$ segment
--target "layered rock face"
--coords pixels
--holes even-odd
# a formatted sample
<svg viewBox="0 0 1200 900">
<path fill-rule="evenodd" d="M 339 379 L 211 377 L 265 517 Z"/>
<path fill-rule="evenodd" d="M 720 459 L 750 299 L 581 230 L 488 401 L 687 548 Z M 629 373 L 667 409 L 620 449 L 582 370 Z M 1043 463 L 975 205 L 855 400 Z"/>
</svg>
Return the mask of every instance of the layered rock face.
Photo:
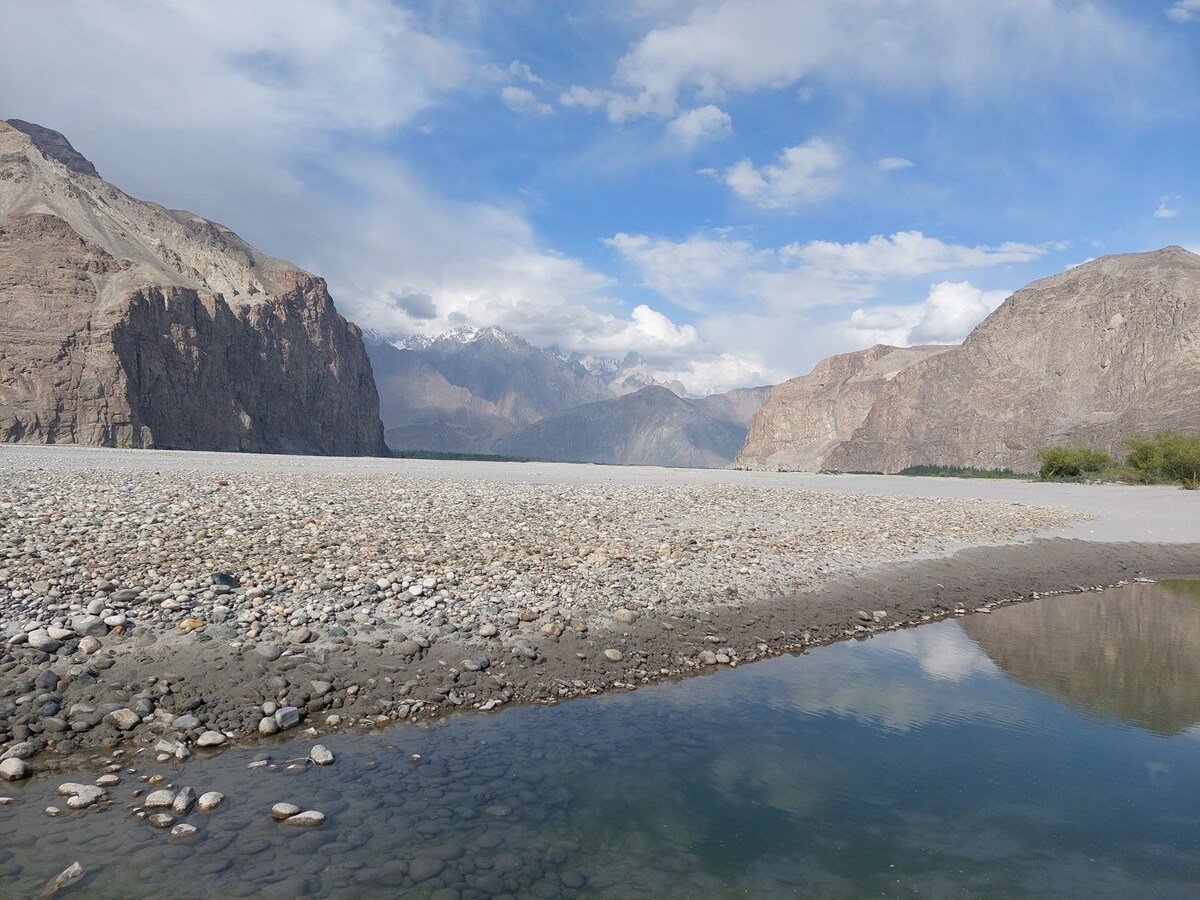
<svg viewBox="0 0 1200 900">
<path fill-rule="evenodd" d="M 863 422 L 879 395 L 902 370 L 947 350 L 949 346 L 931 345 L 901 348 L 880 344 L 864 350 L 833 356 L 821 361 L 810 374 L 790 380 L 769 390 L 750 426 L 746 440 L 733 463 L 738 468 L 794 471 L 820 471 L 832 450 L 852 437 Z"/>
<path fill-rule="evenodd" d="M 697 400 L 684 399 L 663 386 L 650 386 L 623 397 L 587 404 L 544 419 L 498 444 L 500 452 L 511 455 L 580 462 L 708 468 L 726 467 L 745 439 L 747 412 L 766 389 L 750 389 Z"/>
<path fill-rule="evenodd" d="M 337 313 L 323 280 L 257 251 L 227 228 L 194 215 L 134 199 L 100 179 L 93 168 L 59 133 L 16 120 L 0 126 L 0 439 L 12 442 L 108 444 L 118 446 L 356 455 L 380 453 L 384 449 L 375 384 L 359 330 Z"/>
<path fill-rule="evenodd" d="M 833 444 L 813 468 L 893 472 L 918 463 L 1036 471 L 1036 449 L 1049 444 L 1092 445 L 1120 457 L 1130 434 L 1168 429 L 1200 431 L 1200 257 L 1177 246 L 1158 251 L 1105 257 L 1032 284 L 1012 295 L 959 345 L 902 369 L 882 387 L 854 434 Z M 815 409 L 801 403 L 798 409 L 771 406 L 783 424 L 764 420 L 760 433 L 787 433 L 787 422 L 820 417 L 827 402 L 821 399 Z M 764 459 L 750 444 L 739 458 L 747 464 Z"/>
</svg>

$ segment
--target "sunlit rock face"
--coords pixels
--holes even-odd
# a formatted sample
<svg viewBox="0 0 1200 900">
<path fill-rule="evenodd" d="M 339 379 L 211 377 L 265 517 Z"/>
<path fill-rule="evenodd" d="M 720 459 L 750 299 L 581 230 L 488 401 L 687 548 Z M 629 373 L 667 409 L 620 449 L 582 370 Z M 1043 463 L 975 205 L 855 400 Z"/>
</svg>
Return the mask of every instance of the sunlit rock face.
<svg viewBox="0 0 1200 900">
<path fill-rule="evenodd" d="M 10 442 L 108 444 L 116 446 L 362 455 L 383 451 L 376 390 L 359 329 L 337 313 L 324 280 L 259 252 L 225 227 L 195 215 L 132 198 L 101 179 L 92 165 L 58 132 L 15 120 L 0 125 L 0 436 Z"/>
<path fill-rule="evenodd" d="M 969 616 L 959 620 L 964 630 L 1012 678 L 1032 688 L 1053 695 L 1080 709 L 1166 735 L 1177 734 L 1200 722 L 1200 592 L 1200 581 L 1133 586 L 1132 601 L 1115 592 L 1089 593 L 1043 599 L 1020 608 L 1021 615 Z"/>
<path fill-rule="evenodd" d="M 1049 444 L 1092 445 L 1120 457 L 1130 434 L 1167 429 L 1195 432 L 1200 426 L 1200 256 L 1176 246 L 1152 252 L 1107 256 L 1033 283 L 1012 295 L 955 348 L 929 348 L 926 358 L 911 358 L 919 350 L 878 347 L 825 360 L 808 376 L 780 385 L 766 400 L 737 464 L 761 468 L 895 472 L 914 465 L 944 465 L 1036 471 L 1038 448 Z"/>
</svg>

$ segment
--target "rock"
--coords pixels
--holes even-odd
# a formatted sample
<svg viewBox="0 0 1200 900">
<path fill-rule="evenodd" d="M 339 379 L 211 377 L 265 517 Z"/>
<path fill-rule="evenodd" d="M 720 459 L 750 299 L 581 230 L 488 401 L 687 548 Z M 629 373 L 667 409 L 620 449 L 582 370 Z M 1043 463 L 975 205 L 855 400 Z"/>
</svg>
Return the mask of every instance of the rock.
<svg viewBox="0 0 1200 900">
<path fill-rule="evenodd" d="M 196 746 L 203 748 L 210 748 L 223 745 L 227 740 L 226 736 L 220 732 L 210 730 L 203 733 L 196 739 Z"/>
<path fill-rule="evenodd" d="M 300 812 L 300 808 L 292 804 L 284 802 L 280 802 L 273 805 L 271 809 L 271 814 L 274 819 L 279 820 L 283 820 L 295 815 Z"/>
<path fill-rule="evenodd" d="M 422 648 L 416 641 L 409 639 L 400 643 L 396 649 L 397 654 L 407 659 L 420 655 Z"/>
<path fill-rule="evenodd" d="M 121 604 L 126 603 L 130 603 L 138 599 L 139 595 L 138 591 L 130 589 L 121 589 L 116 591 L 111 595 L 110 600 L 115 603 Z"/>
<path fill-rule="evenodd" d="M 5 236 L 5 314 L 0 328 L 7 378 L 0 433 L 39 443 L 115 443 L 120 446 L 348 455 L 376 454 L 384 449 L 376 389 L 359 329 L 337 313 L 324 281 L 285 262 L 265 256 L 222 225 L 132 198 L 105 182 L 56 165 L 46 139 L 0 121 L 0 156 L 22 173 L 21 194 L 9 193 L 0 224 Z M 70 146 L 65 138 L 44 128 L 60 144 Z"/>
<path fill-rule="evenodd" d="M 171 805 L 171 811 L 178 816 L 185 816 L 190 813 L 197 801 L 197 793 L 191 786 L 186 786 L 178 791 Z"/>
<path fill-rule="evenodd" d="M 613 648 L 604 650 L 604 655 L 609 661 L 618 662 L 623 659 L 623 655 L 620 650 Z"/>
<path fill-rule="evenodd" d="M 291 639 L 293 643 L 301 644 L 305 644 L 314 640 L 315 636 L 311 630 L 307 627 L 298 627 L 291 632 Z"/>
<path fill-rule="evenodd" d="M 313 810 L 298 812 L 282 820 L 283 824 L 302 827 L 316 827 L 321 825 L 325 820 L 325 815 L 319 811 Z"/>
<path fill-rule="evenodd" d="M 0 761 L 11 759 L 19 759 L 24 760 L 33 757 L 38 751 L 38 746 L 30 741 L 22 741 L 13 745 L 0 756 Z"/>
<path fill-rule="evenodd" d="M 94 654 L 100 650 L 102 645 L 100 641 L 95 637 L 91 636 L 86 636 L 80 640 L 78 647 L 79 651 L 86 655 L 90 655 Z"/>
<path fill-rule="evenodd" d="M 54 898 L 63 890 L 80 880 L 85 875 L 85 870 L 79 862 L 75 861 L 46 884 L 38 895 L 39 898 Z"/>
<path fill-rule="evenodd" d="M 118 786 L 121 782 L 120 776 L 115 774 L 104 774 L 95 779 L 94 784 L 99 787 L 108 788 Z"/>
<path fill-rule="evenodd" d="M 160 829 L 166 829 L 172 827 L 175 823 L 175 817 L 168 813 L 156 813 L 148 816 L 148 822 L 154 827 Z"/>
<path fill-rule="evenodd" d="M 269 661 L 274 661 L 280 658 L 282 654 L 282 649 L 277 645 L 273 643 L 263 643 L 256 646 L 255 651 Z"/>
<path fill-rule="evenodd" d="M 274 715 L 276 721 L 280 730 L 285 730 L 299 724 L 301 720 L 301 715 L 300 711 L 297 707 L 285 706 L 277 710 Z"/>
<path fill-rule="evenodd" d="M 881 610 L 876 610 L 872 612 L 872 620 L 875 622 L 880 622 L 886 619 L 888 615 L 887 611 Z"/>
<path fill-rule="evenodd" d="M 313 747 L 309 754 L 309 758 L 314 764 L 323 766 L 332 765 L 334 762 L 334 756 L 324 745 L 318 744 Z"/>
<path fill-rule="evenodd" d="M 488 622 L 480 626 L 477 632 L 481 637 L 490 638 L 496 636 L 498 633 L 498 629 L 495 624 Z"/>
<path fill-rule="evenodd" d="M 58 675 L 53 671 L 49 669 L 45 669 L 40 672 L 35 679 L 35 686 L 46 691 L 54 691 L 58 687 L 59 681 Z"/>
<path fill-rule="evenodd" d="M 173 826 L 170 831 L 170 837 L 176 840 L 180 840 L 189 838 L 195 835 L 199 830 L 196 826 L 186 823 L 180 823 Z"/>
<path fill-rule="evenodd" d="M 200 795 L 197 801 L 197 808 L 203 811 L 212 811 L 221 806 L 224 800 L 224 796 L 221 792 L 211 791 Z"/>
<path fill-rule="evenodd" d="M 142 806 L 148 809 L 163 809 L 171 807 L 175 799 L 175 795 L 173 791 L 165 789 L 161 789 L 152 792 L 146 796 L 142 802 Z"/>
<path fill-rule="evenodd" d="M 274 716 L 265 716 L 259 721 L 258 728 L 259 734 L 265 736 L 273 735 L 279 731 L 279 726 L 277 721 Z"/>
<path fill-rule="evenodd" d="M 870 613 L 863 610 L 860 610 L 856 612 L 858 618 L 862 621 L 867 622 L 873 622 L 874 620 Z"/>
<path fill-rule="evenodd" d="M 626 608 L 618 608 L 613 613 L 613 618 L 615 622 L 628 625 L 636 622 L 639 617 L 638 613 Z"/>
<path fill-rule="evenodd" d="M 67 806 L 74 810 L 85 809 L 106 798 L 108 793 L 102 788 L 91 785 L 81 785 L 79 790 L 67 799 Z"/>
<path fill-rule="evenodd" d="M 122 731 L 128 731 L 132 729 L 141 722 L 141 716 L 127 708 L 121 708 L 113 711 L 107 714 L 106 718 L 118 729 Z"/>
<path fill-rule="evenodd" d="M 709 650 L 704 650 L 698 654 L 698 660 L 702 665 L 707 666 L 716 665 L 718 661 L 716 652 Z"/>
<path fill-rule="evenodd" d="M 414 883 L 420 884 L 440 875 L 446 869 L 446 862 L 431 855 L 420 855 L 410 861 L 408 874 Z"/>
<path fill-rule="evenodd" d="M 28 644 L 35 649 L 48 653 L 55 653 L 62 645 L 61 641 L 50 636 L 45 629 L 37 629 L 27 634 Z"/>
<path fill-rule="evenodd" d="M 0 780 L 9 782 L 20 780 L 29 777 L 32 773 L 31 767 L 22 759 L 16 757 L 3 760 L 0 764 Z"/>
<path fill-rule="evenodd" d="M 75 616 L 71 620 L 71 627 L 79 636 L 102 637 L 108 634 L 108 627 L 100 617 L 88 614 Z"/>
<path fill-rule="evenodd" d="M 200 727 L 201 722 L 196 716 L 187 714 L 176 717 L 172 722 L 171 728 L 178 731 L 189 731 Z"/>
</svg>

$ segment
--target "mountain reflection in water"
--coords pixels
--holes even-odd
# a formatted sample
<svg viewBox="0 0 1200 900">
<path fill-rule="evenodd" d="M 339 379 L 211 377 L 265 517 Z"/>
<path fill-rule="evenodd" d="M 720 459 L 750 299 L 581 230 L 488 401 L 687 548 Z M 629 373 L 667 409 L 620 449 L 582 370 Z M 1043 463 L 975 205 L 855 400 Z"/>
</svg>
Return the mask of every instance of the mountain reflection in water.
<svg viewBox="0 0 1200 900">
<path fill-rule="evenodd" d="M 997 666 L 1016 681 L 1059 698 L 1076 707 L 1107 718 L 1115 719 L 1164 735 L 1180 734 L 1200 720 L 1200 580 L 1175 580 L 1156 585 L 1133 585 L 1122 591 L 1093 592 L 1049 598 L 1005 611 L 1005 615 L 975 615 L 960 620 L 961 626 Z"/>
</svg>

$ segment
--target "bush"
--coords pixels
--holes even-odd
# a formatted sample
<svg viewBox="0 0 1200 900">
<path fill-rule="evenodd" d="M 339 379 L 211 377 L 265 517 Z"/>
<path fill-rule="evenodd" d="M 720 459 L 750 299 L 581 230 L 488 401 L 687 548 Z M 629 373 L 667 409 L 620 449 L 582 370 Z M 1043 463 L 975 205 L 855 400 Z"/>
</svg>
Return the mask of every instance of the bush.
<svg viewBox="0 0 1200 900">
<path fill-rule="evenodd" d="M 1160 431 L 1153 438 L 1143 435 L 1136 435 L 1129 439 L 1130 452 L 1125 463 L 1137 471 L 1142 482 L 1166 481 L 1177 482 L 1189 488 L 1200 488 L 1200 435 L 1187 435 L 1174 431 Z"/>
<path fill-rule="evenodd" d="M 1039 477 L 1044 480 L 1074 478 L 1097 474 L 1110 467 L 1113 462 L 1110 456 L 1105 452 L 1091 448 L 1072 448 L 1057 446 L 1052 446 L 1039 449 L 1036 454 L 1040 464 Z"/>
</svg>

